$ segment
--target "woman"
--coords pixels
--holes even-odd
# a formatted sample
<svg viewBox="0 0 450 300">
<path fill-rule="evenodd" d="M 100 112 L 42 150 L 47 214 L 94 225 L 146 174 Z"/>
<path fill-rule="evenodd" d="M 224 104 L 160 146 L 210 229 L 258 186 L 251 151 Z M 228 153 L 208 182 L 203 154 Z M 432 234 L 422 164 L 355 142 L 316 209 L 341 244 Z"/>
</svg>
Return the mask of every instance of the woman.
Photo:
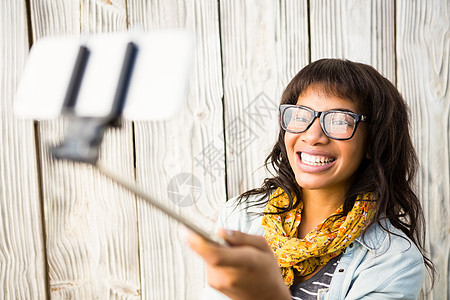
<svg viewBox="0 0 450 300">
<path fill-rule="evenodd" d="M 417 161 L 409 134 L 407 106 L 396 88 L 373 68 L 368 65 L 335 59 L 323 59 L 306 66 L 290 82 L 283 94 L 280 107 L 280 131 L 277 142 L 266 160 L 266 165 L 271 164 L 277 176 L 265 180 L 261 188 L 251 190 L 228 202 L 220 215 L 218 226 L 224 228 L 217 233 L 230 243 L 231 247 L 224 247 L 208 243 L 195 234 L 189 234 L 188 243 L 207 263 L 208 284 L 223 294 L 208 289 L 206 299 L 227 299 L 222 294 L 234 299 L 417 299 L 424 281 L 426 264 L 433 273 L 432 263 L 425 257 L 423 248 L 424 220 L 420 204 L 412 189 Z"/>
</svg>

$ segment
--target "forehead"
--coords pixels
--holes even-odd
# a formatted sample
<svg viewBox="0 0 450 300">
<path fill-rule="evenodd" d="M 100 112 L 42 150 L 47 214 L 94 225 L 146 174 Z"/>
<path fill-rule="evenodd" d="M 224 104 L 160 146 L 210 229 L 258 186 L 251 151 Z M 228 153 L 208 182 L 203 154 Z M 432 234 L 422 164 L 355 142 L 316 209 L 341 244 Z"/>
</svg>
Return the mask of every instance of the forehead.
<svg viewBox="0 0 450 300">
<path fill-rule="evenodd" d="M 339 97 L 331 93 L 327 92 L 323 89 L 322 85 L 316 84 L 311 85 L 304 91 L 299 96 L 296 104 L 306 106 L 316 111 L 325 111 L 335 109 L 340 109 L 349 110 L 353 112 L 360 113 L 356 103 L 349 99 Z"/>
</svg>

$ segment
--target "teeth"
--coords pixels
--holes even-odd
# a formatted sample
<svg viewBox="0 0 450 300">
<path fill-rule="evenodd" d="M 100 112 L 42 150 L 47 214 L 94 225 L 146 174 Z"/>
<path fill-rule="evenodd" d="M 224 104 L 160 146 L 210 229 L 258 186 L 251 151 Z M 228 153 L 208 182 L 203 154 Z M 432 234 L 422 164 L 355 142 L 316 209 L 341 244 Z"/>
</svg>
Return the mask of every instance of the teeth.
<svg viewBox="0 0 450 300">
<path fill-rule="evenodd" d="M 333 158 L 321 156 L 317 156 L 311 155 L 305 153 L 301 153 L 301 158 L 302 162 L 311 165 L 318 166 L 322 166 L 330 163 L 334 161 L 335 159 Z"/>
</svg>

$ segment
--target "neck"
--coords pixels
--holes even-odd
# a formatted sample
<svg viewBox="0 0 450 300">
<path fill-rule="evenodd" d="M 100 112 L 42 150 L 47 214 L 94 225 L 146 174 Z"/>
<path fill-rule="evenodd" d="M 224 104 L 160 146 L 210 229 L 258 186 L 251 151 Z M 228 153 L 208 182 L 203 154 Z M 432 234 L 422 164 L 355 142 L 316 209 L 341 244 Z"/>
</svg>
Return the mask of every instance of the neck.
<svg viewBox="0 0 450 300">
<path fill-rule="evenodd" d="M 303 201 L 302 219 L 298 230 L 298 235 L 301 239 L 316 226 L 333 214 L 344 202 L 345 196 L 345 191 L 335 191 L 333 192 L 321 190 L 310 190 L 302 189 L 302 203 Z"/>
<path fill-rule="evenodd" d="M 302 199 L 304 206 L 304 210 L 310 211 L 317 215 L 327 215 L 327 217 L 331 214 L 344 203 L 345 195 L 345 191 L 336 191 L 312 190 L 302 189 Z"/>
</svg>

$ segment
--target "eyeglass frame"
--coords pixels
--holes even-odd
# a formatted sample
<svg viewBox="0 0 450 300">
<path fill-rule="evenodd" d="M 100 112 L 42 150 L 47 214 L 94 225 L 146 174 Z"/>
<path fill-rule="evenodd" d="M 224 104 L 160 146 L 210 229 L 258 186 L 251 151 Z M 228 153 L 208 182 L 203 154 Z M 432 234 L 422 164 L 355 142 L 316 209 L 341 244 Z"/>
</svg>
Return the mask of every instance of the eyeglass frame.
<svg viewBox="0 0 450 300">
<path fill-rule="evenodd" d="M 314 122 L 316 118 L 319 118 L 320 124 L 322 131 L 328 138 L 336 140 L 347 140 L 351 139 L 354 135 L 360 122 L 368 122 L 368 117 L 364 115 L 355 113 L 350 111 L 339 110 L 317 111 L 305 106 L 300 105 L 288 104 L 282 104 L 279 106 L 280 116 L 280 125 L 285 131 L 296 134 L 305 132 L 311 127 Z M 355 124 L 351 136 L 347 138 L 337 138 L 331 137 L 325 128 L 324 122 L 323 120 L 326 115 L 330 113 L 336 113 L 334 112 L 343 113 L 349 115 L 354 118 Z M 308 124 L 304 130 L 300 131 L 296 131 L 290 130 L 284 127 L 283 117 L 286 110 L 291 107 L 300 108 L 307 110 L 311 114 L 311 118 Z"/>
</svg>

